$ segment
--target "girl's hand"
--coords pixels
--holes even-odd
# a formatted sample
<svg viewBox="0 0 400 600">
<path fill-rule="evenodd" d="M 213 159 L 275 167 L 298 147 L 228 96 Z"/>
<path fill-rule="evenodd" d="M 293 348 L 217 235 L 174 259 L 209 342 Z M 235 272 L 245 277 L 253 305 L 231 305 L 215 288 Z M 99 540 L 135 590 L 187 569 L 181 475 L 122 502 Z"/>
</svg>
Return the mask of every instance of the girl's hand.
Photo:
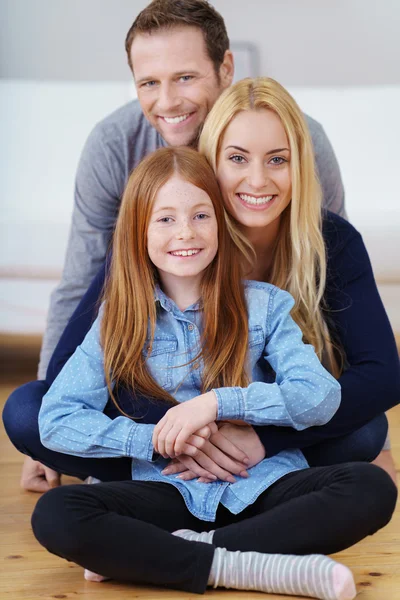
<svg viewBox="0 0 400 600">
<path fill-rule="evenodd" d="M 184 452 L 185 444 L 193 433 L 216 420 L 218 403 L 214 392 L 210 391 L 191 400 L 182 403 L 168 410 L 164 417 L 159 421 L 154 430 L 152 439 L 154 450 L 165 458 L 173 458 Z"/>
</svg>

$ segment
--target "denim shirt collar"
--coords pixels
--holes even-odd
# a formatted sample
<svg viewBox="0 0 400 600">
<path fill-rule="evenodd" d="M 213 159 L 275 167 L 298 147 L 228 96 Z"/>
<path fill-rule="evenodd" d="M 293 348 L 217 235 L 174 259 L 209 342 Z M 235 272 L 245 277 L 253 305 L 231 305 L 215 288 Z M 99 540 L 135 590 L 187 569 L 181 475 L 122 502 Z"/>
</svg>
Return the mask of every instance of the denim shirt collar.
<svg viewBox="0 0 400 600">
<path fill-rule="evenodd" d="M 202 310 L 202 307 L 200 299 L 196 302 L 188 307 L 182 312 L 177 306 L 163 291 L 157 282 L 155 286 L 154 295 L 155 301 L 159 303 L 165 311 L 171 313 L 175 316 L 181 315 L 187 312 L 196 312 Z"/>
</svg>

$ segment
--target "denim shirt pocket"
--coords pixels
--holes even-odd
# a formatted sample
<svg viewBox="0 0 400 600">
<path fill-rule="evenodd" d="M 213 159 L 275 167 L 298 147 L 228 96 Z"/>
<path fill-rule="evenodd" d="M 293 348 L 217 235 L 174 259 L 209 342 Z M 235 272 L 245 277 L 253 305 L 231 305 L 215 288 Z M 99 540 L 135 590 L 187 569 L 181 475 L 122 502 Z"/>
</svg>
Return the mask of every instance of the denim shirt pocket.
<svg viewBox="0 0 400 600">
<path fill-rule="evenodd" d="M 176 337 L 172 335 L 159 335 L 154 337 L 152 347 L 150 353 L 150 341 L 146 341 L 146 346 L 143 352 L 146 358 L 146 364 L 149 371 L 156 382 L 164 389 L 171 389 L 172 385 L 172 377 L 173 355 L 177 352 L 178 342 Z"/>
<path fill-rule="evenodd" d="M 260 358 L 265 345 L 265 337 L 263 329 L 260 325 L 249 326 L 248 341 L 249 353 L 252 361 L 256 361 Z"/>
</svg>

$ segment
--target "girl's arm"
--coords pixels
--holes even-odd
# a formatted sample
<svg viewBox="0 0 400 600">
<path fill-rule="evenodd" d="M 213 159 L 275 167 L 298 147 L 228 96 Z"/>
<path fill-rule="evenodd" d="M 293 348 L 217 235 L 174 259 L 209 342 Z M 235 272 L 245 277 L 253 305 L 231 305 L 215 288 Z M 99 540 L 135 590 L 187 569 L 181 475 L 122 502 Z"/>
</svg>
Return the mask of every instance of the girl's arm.
<svg viewBox="0 0 400 600">
<path fill-rule="evenodd" d="M 164 456 L 174 456 L 183 452 L 182 445 L 194 430 L 214 420 L 238 419 L 253 425 L 266 425 L 289 426 L 299 430 L 315 425 L 323 425 L 334 415 L 340 403 L 340 385 L 322 366 L 315 353 L 313 347 L 302 342 L 302 332 L 293 320 L 290 313 L 294 303 L 293 298 L 287 292 L 274 288 L 271 294 L 266 326 L 266 342 L 263 355 L 276 373 L 275 383 L 254 382 L 247 387 L 226 387 L 216 389 L 170 409 L 157 425 L 153 435 L 153 443 L 158 452 Z"/>
<path fill-rule="evenodd" d="M 100 342 L 100 315 L 96 320 L 82 343 L 68 361 L 44 397 L 39 415 L 39 430 L 43 445 L 52 450 L 84 457 L 132 457 L 151 461 L 153 454 L 152 436 L 154 425 L 137 423 L 126 417 L 120 416 L 112 420 L 102 412 L 108 400 L 108 392 L 103 369 L 103 354 Z"/>
<path fill-rule="evenodd" d="M 360 235 L 351 225 L 335 216 L 331 215 L 325 224 L 325 236 L 328 248 L 328 283 L 325 297 L 329 308 L 328 316 L 331 323 L 331 329 L 337 336 L 345 352 L 348 365 L 339 380 L 342 391 L 341 405 L 331 421 L 322 427 L 314 427 L 298 433 L 291 428 L 257 427 L 256 431 L 266 450 L 267 456 L 272 456 L 284 449 L 293 447 L 304 448 L 325 440 L 332 439 L 354 432 L 375 417 L 400 403 L 400 370 L 398 354 L 392 330 L 378 292 L 367 251 Z"/>
<path fill-rule="evenodd" d="M 264 357 L 272 367 L 276 375 L 275 383 L 252 382 L 248 387 L 221 388 L 214 390 L 218 399 L 217 420 L 240 419 L 251 425 L 267 425 L 288 426 L 301 430 L 314 425 L 323 425 L 334 415 L 340 403 L 340 385 L 324 368 L 317 357 L 312 346 L 303 343 L 301 331 L 290 315 L 294 302 L 290 294 L 275 287 L 272 293 L 266 326 L 267 337 L 264 352 Z"/>
</svg>

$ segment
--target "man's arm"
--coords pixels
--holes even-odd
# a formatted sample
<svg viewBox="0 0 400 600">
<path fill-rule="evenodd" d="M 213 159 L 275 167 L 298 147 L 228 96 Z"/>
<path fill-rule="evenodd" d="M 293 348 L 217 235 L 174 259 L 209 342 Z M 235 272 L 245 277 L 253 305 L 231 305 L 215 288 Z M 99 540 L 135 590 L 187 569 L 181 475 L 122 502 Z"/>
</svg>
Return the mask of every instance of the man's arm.
<svg viewBox="0 0 400 600">
<path fill-rule="evenodd" d="M 313 144 L 318 175 L 322 190 L 323 196 L 323 207 L 347 219 L 344 188 L 341 176 L 339 165 L 332 146 L 321 124 L 306 115 L 306 119 L 308 124 Z"/>
<path fill-rule="evenodd" d="M 47 323 L 42 346 L 39 367 L 39 378 L 44 379 L 50 358 L 69 319 L 92 280 L 104 261 L 118 212 L 123 185 L 123 175 L 118 167 L 118 163 L 109 151 L 103 137 L 101 128 L 97 125 L 90 135 L 84 148 L 78 168 L 75 187 L 75 194 L 71 228 L 64 267 L 61 280 L 51 297 Z"/>
</svg>

